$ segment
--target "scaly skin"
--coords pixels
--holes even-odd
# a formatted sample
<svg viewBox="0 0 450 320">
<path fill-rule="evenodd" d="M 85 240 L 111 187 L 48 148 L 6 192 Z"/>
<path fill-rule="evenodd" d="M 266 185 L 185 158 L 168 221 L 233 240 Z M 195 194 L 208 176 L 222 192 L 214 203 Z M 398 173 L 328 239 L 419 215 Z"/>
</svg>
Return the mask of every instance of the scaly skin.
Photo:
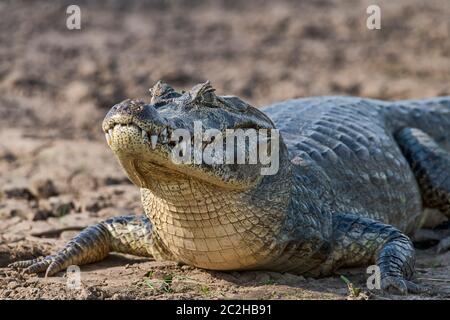
<svg viewBox="0 0 450 320">
<path fill-rule="evenodd" d="M 103 259 L 110 250 L 177 261 L 206 269 L 229 270 L 266 269 L 318 276 L 331 275 L 338 267 L 377 264 L 381 271 L 382 289 L 402 292 L 419 292 L 422 288 L 410 281 L 414 270 L 414 249 L 407 235 L 419 228 L 423 217 L 422 193 L 408 159 L 403 155 L 411 146 L 409 142 L 402 143 L 403 152 L 393 136 L 403 128 L 414 127 L 426 132 L 449 151 L 450 143 L 447 133 L 450 128 L 450 98 L 392 102 L 348 97 L 321 97 L 286 101 L 265 108 L 263 113 L 235 97 L 218 97 L 208 82 L 182 94 L 159 82 L 151 89 L 152 99 L 149 104 L 135 100 L 126 100 L 114 106 L 104 120 L 103 127 L 110 147 L 128 176 L 141 190 L 145 217 L 126 217 L 109 220 L 87 229 L 71 241 L 62 251 L 41 261 L 18 262 L 12 266 L 27 267 L 30 272 L 46 271 L 49 276 L 72 264 L 83 264 Z M 280 129 L 279 171 L 276 175 L 260 175 L 261 164 L 241 165 L 174 164 L 169 157 L 176 143 L 170 140 L 171 132 L 178 128 L 192 130 L 196 120 L 201 120 L 205 129 L 216 129 L 222 132 L 231 128 Z"/>
</svg>

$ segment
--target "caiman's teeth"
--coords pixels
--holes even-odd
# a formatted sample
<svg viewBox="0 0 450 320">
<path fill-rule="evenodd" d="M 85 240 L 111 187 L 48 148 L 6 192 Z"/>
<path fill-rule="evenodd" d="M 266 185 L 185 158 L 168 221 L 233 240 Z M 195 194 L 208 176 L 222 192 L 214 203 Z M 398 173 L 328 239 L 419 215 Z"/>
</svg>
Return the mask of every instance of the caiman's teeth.
<svg viewBox="0 0 450 320">
<path fill-rule="evenodd" d="M 109 133 L 105 133 L 105 136 L 108 146 L 112 145 L 111 144 L 111 137 Z"/>
<path fill-rule="evenodd" d="M 164 143 L 168 142 L 167 141 L 167 128 L 164 128 L 162 132 L 160 134 L 161 138 L 161 142 Z"/>
<path fill-rule="evenodd" d="M 148 135 L 146 131 L 142 130 L 142 139 L 147 142 L 148 140 Z"/>
<path fill-rule="evenodd" d="M 108 132 L 108 133 L 110 137 L 111 139 L 113 134 L 113 129 L 109 129 Z"/>
<path fill-rule="evenodd" d="M 151 138 L 151 143 L 152 149 L 155 149 L 157 143 L 158 137 L 157 135 L 152 135 Z"/>
</svg>

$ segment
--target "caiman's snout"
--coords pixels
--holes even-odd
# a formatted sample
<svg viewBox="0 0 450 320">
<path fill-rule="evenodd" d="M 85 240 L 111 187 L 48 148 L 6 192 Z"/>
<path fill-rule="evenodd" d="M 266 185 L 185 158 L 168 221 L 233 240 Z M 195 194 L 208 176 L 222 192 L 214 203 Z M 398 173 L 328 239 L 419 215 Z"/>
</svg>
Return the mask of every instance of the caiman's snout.
<svg viewBox="0 0 450 320">
<path fill-rule="evenodd" d="M 130 124 L 134 124 L 144 129 L 151 129 L 151 127 L 163 126 L 167 126 L 167 121 L 160 116 L 152 104 L 146 104 L 144 101 L 127 99 L 113 106 L 107 114 L 103 122 L 102 127 L 105 133 L 116 124 L 120 124 L 125 125 Z"/>
<path fill-rule="evenodd" d="M 170 127 L 167 120 L 160 116 L 152 104 L 146 104 L 144 101 L 127 99 L 113 106 L 104 119 L 102 126 L 108 145 L 115 151 L 122 149 L 128 149 L 132 146 L 137 147 L 140 143 L 149 145 L 154 149 L 158 143 L 167 143 Z"/>
</svg>

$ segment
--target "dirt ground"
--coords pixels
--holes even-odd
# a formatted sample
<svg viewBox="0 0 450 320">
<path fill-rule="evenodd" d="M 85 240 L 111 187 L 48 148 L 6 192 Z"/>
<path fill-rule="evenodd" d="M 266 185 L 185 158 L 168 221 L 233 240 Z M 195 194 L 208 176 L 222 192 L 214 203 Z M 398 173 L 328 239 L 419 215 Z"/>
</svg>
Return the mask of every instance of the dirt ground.
<svg viewBox="0 0 450 320">
<path fill-rule="evenodd" d="M 235 94 L 258 106 L 290 98 L 317 95 L 354 95 L 386 99 L 403 99 L 450 95 L 450 4 L 449 0 L 345 1 L 320 0 L 310 1 L 133 1 L 1 1 L 0 9 L 0 299 L 153 299 L 204 298 L 303 299 L 351 299 L 347 286 L 339 276 L 316 280 L 294 275 L 269 272 L 214 272 L 123 255 L 112 255 L 102 262 L 81 267 L 82 289 L 69 289 L 65 273 L 46 279 L 42 276 L 24 275 L 6 267 L 9 262 L 52 253 L 82 228 L 111 216 L 133 212 L 141 214 L 138 190 L 125 177 L 105 143 L 100 124 L 105 114 L 112 105 L 128 97 L 149 98 L 147 91 L 159 78 L 182 90 L 209 78 L 219 94 Z M 423 299 L 450 298 L 450 252 L 439 255 L 431 248 L 418 250 L 418 281 L 434 287 L 430 294 L 401 297 L 365 291 L 365 269 L 356 269 L 338 271 L 364 292 L 358 298 L 392 299 Z M 65 10 L 69 4 L 79 4 L 82 13 L 81 30 L 67 30 Z M 381 6 L 381 30 L 366 29 L 366 6 L 375 3 Z"/>
</svg>

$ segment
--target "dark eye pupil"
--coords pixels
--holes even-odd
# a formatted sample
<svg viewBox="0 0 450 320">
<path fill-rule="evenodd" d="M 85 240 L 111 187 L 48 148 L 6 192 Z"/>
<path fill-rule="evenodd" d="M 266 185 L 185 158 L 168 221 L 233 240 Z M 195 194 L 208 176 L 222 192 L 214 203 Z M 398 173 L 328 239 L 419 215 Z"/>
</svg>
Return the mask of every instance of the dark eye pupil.
<svg viewBox="0 0 450 320">
<path fill-rule="evenodd" d="M 160 102 L 156 102 L 154 105 L 154 109 L 155 107 L 156 109 L 165 105 L 166 103 L 162 101 L 158 101 Z"/>
</svg>

